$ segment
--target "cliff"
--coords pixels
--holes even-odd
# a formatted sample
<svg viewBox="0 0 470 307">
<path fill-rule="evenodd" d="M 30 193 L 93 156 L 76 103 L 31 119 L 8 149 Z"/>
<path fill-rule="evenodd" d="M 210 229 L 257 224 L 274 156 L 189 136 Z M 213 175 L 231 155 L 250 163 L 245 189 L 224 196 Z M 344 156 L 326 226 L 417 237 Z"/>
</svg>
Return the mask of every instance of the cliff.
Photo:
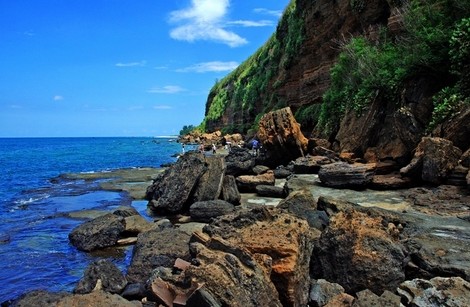
<svg viewBox="0 0 470 307">
<path fill-rule="evenodd" d="M 469 52 L 465 41 L 469 36 L 465 23 L 470 15 L 470 4 L 456 1 L 425 1 L 375 0 L 369 1 L 349 0 L 329 1 L 292 0 L 286 8 L 274 34 L 258 51 L 212 88 L 207 100 L 205 118 L 202 125 L 206 131 L 242 132 L 256 131 L 259 119 L 267 112 L 289 106 L 302 126 L 302 130 L 307 136 L 327 138 L 336 150 L 380 160 L 391 158 L 398 161 L 409 160 L 411 153 L 424 135 L 438 126 L 435 134 L 443 137 L 448 137 L 440 124 L 448 122 L 452 115 L 464 113 L 468 108 L 468 95 L 461 89 L 467 87 L 469 66 L 467 56 Z M 452 136 L 462 141 L 456 145 L 465 151 L 470 145 L 462 136 Z M 460 25 L 460 41 L 454 46 L 451 39 Z M 470 120 L 467 115 L 459 127 L 464 127 Z M 459 54 L 452 57 L 452 49 Z"/>
</svg>

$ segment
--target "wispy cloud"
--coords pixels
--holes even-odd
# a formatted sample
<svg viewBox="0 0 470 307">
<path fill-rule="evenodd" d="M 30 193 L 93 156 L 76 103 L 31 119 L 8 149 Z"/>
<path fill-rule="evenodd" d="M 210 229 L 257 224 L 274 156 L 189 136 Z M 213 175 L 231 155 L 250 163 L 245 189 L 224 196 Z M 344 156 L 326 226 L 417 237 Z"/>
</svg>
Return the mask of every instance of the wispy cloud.
<svg viewBox="0 0 470 307">
<path fill-rule="evenodd" d="M 168 86 L 158 87 L 154 87 L 147 91 L 149 93 L 155 93 L 170 94 L 174 94 L 186 91 L 187 90 L 179 86 L 173 85 L 166 85 Z"/>
<path fill-rule="evenodd" d="M 64 99 L 64 97 L 60 95 L 55 95 L 53 98 L 54 101 L 60 101 Z"/>
<path fill-rule="evenodd" d="M 160 110 L 172 109 L 172 107 L 167 105 L 157 105 L 152 108 Z"/>
<path fill-rule="evenodd" d="M 253 21 L 247 20 L 237 20 L 235 21 L 231 21 L 226 24 L 231 25 L 236 25 L 246 27 L 260 27 L 273 26 L 275 22 L 268 20 Z"/>
<path fill-rule="evenodd" d="M 115 64 L 116 67 L 141 67 L 146 66 L 146 61 L 144 60 L 137 62 L 130 62 L 124 63 L 120 62 Z"/>
<path fill-rule="evenodd" d="M 261 14 L 268 15 L 276 17 L 281 17 L 282 15 L 282 11 L 280 10 L 271 10 L 264 8 L 255 8 L 253 11 L 256 13 Z"/>
<path fill-rule="evenodd" d="M 220 0 L 216 1 L 210 0 L 192 0 L 190 7 L 181 10 L 173 11 L 170 16 L 170 21 L 174 23 L 180 24 L 170 31 L 170 35 L 173 39 L 192 42 L 199 40 L 203 40 L 219 42 L 227 45 L 231 47 L 237 47 L 246 44 L 247 40 L 235 33 L 225 29 L 227 27 L 223 23 L 224 19 L 227 14 L 230 3 L 229 0 Z"/>
<path fill-rule="evenodd" d="M 216 72 L 231 71 L 237 67 L 240 64 L 234 61 L 227 62 L 217 61 L 211 61 L 213 62 L 208 62 L 198 63 L 185 68 L 179 69 L 178 68 L 177 72 L 195 72 L 199 73 L 212 72 Z"/>
<path fill-rule="evenodd" d="M 140 110 L 145 108 L 142 106 L 131 106 L 127 108 L 129 109 L 127 110 L 131 111 Z"/>
</svg>

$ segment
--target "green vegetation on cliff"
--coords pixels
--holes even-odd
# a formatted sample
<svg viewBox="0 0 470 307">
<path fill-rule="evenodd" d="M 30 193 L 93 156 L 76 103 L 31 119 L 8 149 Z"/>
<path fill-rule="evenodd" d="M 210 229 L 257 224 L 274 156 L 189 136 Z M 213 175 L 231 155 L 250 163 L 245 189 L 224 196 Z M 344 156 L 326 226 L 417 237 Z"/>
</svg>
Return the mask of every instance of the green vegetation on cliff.
<svg viewBox="0 0 470 307">
<path fill-rule="evenodd" d="M 386 28 L 380 28 L 378 41 L 369 41 L 361 36 L 344 43 L 336 65 L 331 69 L 331 85 L 324 95 L 321 111 L 315 110 L 308 119 L 318 122 L 317 128 L 327 136 L 334 132 L 338 127 L 340 119 L 346 111 L 353 110 L 358 114 L 377 97 L 398 102 L 405 79 L 422 74 L 438 75 L 444 80 L 450 80 L 449 84 L 434 97 L 435 108 L 429 128 L 432 128 L 444 120 L 456 110 L 458 106 L 468 100 L 469 76 L 469 26 L 470 2 L 453 0 L 409 0 L 400 8 L 403 15 L 404 34 L 397 37 L 389 37 Z"/>
<path fill-rule="evenodd" d="M 296 9 L 296 1 L 292 0 L 286 9 L 278 25 L 276 33 L 252 56 L 222 80 L 218 81 L 210 91 L 204 120 L 200 127 L 205 130 L 223 129 L 225 133 L 240 132 L 246 132 L 250 129 L 255 127 L 263 114 L 272 110 L 286 107 L 285 103 L 272 91 L 284 81 L 279 77 L 279 70 L 288 68 L 297 56 L 304 38 L 304 20 L 301 16 L 302 12 Z M 230 121 L 234 124 L 217 127 L 222 121 L 222 117 L 228 114 L 234 119 L 242 119 L 242 122 Z"/>
</svg>

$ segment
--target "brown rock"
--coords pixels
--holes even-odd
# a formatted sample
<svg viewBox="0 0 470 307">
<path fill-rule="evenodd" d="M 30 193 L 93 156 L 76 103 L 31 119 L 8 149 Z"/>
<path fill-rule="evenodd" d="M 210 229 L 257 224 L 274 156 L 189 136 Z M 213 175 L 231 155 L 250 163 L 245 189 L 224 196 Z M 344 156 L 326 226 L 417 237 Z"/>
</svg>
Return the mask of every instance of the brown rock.
<svg viewBox="0 0 470 307">
<path fill-rule="evenodd" d="M 312 156 L 308 155 L 305 157 L 300 157 L 295 160 L 290 164 L 293 168 L 293 172 L 297 174 L 317 174 L 323 164 L 324 165 L 330 164 L 334 161 L 328 157 L 324 156 Z"/>
<path fill-rule="evenodd" d="M 370 187 L 371 189 L 382 190 L 386 190 L 401 189 L 413 187 L 413 183 L 411 179 L 406 177 L 403 177 L 399 174 L 389 174 L 387 175 L 374 175 L 371 182 Z"/>
<path fill-rule="evenodd" d="M 345 288 L 348 293 L 369 289 L 378 295 L 385 290 L 393 291 L 405 278 L 403 263 L 405 257 L 402 246 L 389 234 L 381 216 L 371 215 L 350 208 L 346 211 L 341 211 L 332 217 L 326 230 L 322 232 L 319 242 L 314 251 L 314 261 L 313 266 L 322 273 L 322 278 L 339 284 Z"/>
<path fill-rule="evenodd" d="M 391 307 L 400 306 L 401 304 L 400 300 L 400 296 L 396 295 L 389 291 L 384 291 L 381 296 L 379 296 L 367 289 L 356 293 L 357 298 L 354 303 L 352 307 L 367 307 L 374 306 Z"/>
<path fill-rule="evenodd" d="M 460 164 L 465 167 L 470 167 L 470 148 L 463 153 L 460 159 Z"/>
<path fill-rule="evenodd" d="M 340 162 L 330 164 L 321 166 L 320 170 L 318 174 L 320 180 L 324 185 L 336 188 L 359 188 L 357 189 L 365 188 L 372 180 L 375 168 L 375 164 L 358 164 L 360 163 L 351 164 Z"/>
<path fill-rule="evenodd" d="M 300 126 L 295 119 L 290 108 L 288 107 L 282 109 L 267 113 L 260 120 L 259 125 L 258 136 L 266 152 L 266 157 L 265 161 L 267 166 L 273 167 L 290 162 L 298 157 L 303 156 L 307 153 L 308 139 L 301 133 Z"/>
<path fill-rule="evenodd" d="M 256 186 L 259 185 L 274 185 L 275 183 L 274 171 L 269 171 L 265 173 L 260 175 L 243 175 L 236 178 L 237 187 L 240 192 L 256 192 Z"/>
<path fill-rule="evenodd" d="M 221 236 L 232 244 L 248 251 L 252 254 L 266 254 L 272 258 L 272 271 L 271 278 L 279 293 L 282 304 L 286 306 L 305 306 L 308 301 L 309 276 L 308 267 L 314 239 L 320 235 L 319 231 L 309 227 L 306 221 L 297 218 L 289 214 L 281 213 L 275 209 L 260 208 L 236 213 L 236 214 L 223 217 L 206 227 L 205 231 L 212 236 Z"/>
<path fill-rule="evenodd" d="M 400 170 L 402 176 L 417 177 L 426 182 L 437 184 L 442 183 L 456 166 L 462 154 L 461 150 L 454 146 L 450 141 L 440 138 L 423 137 L 415 150 L 415 154 L 410 164 Z"/>
</svg>

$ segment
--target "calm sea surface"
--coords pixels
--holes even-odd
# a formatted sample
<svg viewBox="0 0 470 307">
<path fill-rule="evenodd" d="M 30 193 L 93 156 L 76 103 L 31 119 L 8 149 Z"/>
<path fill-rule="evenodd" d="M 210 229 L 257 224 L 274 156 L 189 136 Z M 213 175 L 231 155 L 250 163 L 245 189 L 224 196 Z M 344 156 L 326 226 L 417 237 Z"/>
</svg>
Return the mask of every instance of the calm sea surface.
<svg viewBox="0 0 470 307">
<path fill-rule="evenodd" d="M 123 204 L 132 205 L 131 201 L 125 194 L 99 190 L 96 183 L 81 181 L 50 180 L 64 173 L 93 172 L 134 167 L 159 167 L 163 164 L 176 161 L 172 156 L 181 151 L 180 145 L 165 138 L 0 138 L 0 303 L 32 289 L 44 289 L 52 291 L 71 291 L 82 275 L 85 267 L 94 260 L 110 256 L 102 254 L 88 254 L 77 250 L 69 244 L 68 237 L 69 232 L 84 221 L 68 218 L 66 213 L 83 209 L 111 209 Z M 129 262 L 132 248 L 127 248 L 113 256 L 113 260 L 123 271 Z"/>
</svg>

